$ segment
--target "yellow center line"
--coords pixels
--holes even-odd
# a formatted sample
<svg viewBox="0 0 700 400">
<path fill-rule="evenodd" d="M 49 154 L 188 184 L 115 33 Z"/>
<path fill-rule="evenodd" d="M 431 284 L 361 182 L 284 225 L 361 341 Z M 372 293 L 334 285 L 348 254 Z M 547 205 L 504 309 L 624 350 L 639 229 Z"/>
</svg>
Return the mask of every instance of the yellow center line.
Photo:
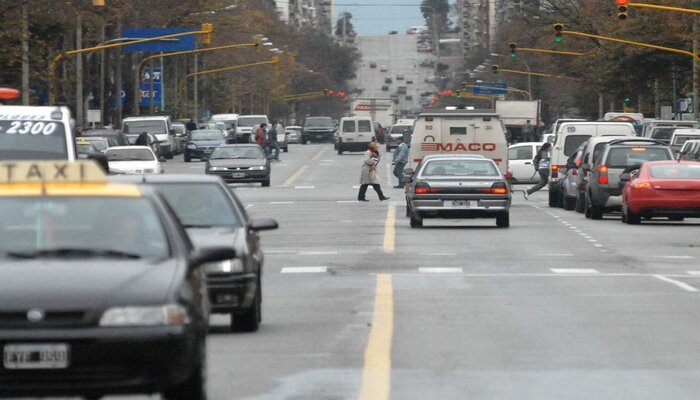
<svg viewBox="0 0 700 400">
<path fill-rule="evenodd" d="M 391 385 L 391 353 L 393 330 L 393 295 L 392 276 L 388 274 L 378 274 L 377 280 L 374 309 L 371 329 L 365 353 L 364 366 L 362 380 L 362 385 L 359 400 L 389 400 Z"/>
<path fill-rule="evenodd" d="M 396 204 L 390 204 L 388 209 L 387 216 L 385 224 L 385 231 L 383 248 L 385 253 L 393 253 L 395 249 L 395 233 L 396 211 Z"/>
<path fill-rule="evenodd" d="M 296 172 L 285 181 L 284 186 L 291 186 L 305 171 L 308 167 L 308 165 L 304 165 Z"/>
<path fill-rule="evenodd" d="M 327 147 L 325 147 L 315 155 L 311 160 L 316 161 L 320 159 L 328 150 L 329 148 Z"/>
</svg>

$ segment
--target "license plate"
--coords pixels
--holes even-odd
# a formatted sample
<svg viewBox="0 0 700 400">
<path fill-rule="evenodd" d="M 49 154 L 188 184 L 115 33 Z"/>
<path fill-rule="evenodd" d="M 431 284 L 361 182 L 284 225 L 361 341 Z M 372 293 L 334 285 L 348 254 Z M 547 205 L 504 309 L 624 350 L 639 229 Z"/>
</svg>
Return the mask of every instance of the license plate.
<svg viewBox="0 0 700 400">
<path fill-rule="evenodd" d="M 69 346 L 66 344 L 9 344 L 4 346 L 4 367 L 7 369 L 63 369 L 68 368 L 69 362 Z"/>
<path fill-rule="evenodd" d="M 212 150 L 210 149 L 207 149 L 203 150 L 204 155 L 205 154 L 209 154 L 212 153 Z"/>
<path fill-rule="evenodd" d="M 316 135 L 316 138 L 319 139 L 325 138 L 324 137 L 324 135 Z"/>
<path fill-rule="evenodd" d="M 469 201 L 453 201 L 452 200 L 451 205 L 453 208 L 467 208 L 471 207 L 471 202 Z"/>
<path fill-rule="evenodd" d="M 234 173 L 232 174 L 232 178 L 244 178 L 246 175 L 246 173 L 238 172 L 240 173 Z"/>
</svg>

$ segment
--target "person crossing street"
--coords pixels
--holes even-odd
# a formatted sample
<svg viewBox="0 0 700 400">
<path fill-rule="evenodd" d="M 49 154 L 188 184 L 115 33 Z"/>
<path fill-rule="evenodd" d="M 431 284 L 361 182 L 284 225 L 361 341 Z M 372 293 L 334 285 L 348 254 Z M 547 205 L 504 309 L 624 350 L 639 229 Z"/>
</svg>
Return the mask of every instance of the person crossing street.
<svg viewBox="0 0 700 400">
<path fill-rule="evenodd" d="M 402 137 L 397 138 L 398 146 L 395 151 L 393 156 L 393 160 L 392 164 L 394 165 L 393 174 L 398 178 L 398 183 L 395 188 L 404 188 L 403 179 L 403 172 L 408 160 L 409 150 L 408 146 L 404 141 Z"/>
</svg>

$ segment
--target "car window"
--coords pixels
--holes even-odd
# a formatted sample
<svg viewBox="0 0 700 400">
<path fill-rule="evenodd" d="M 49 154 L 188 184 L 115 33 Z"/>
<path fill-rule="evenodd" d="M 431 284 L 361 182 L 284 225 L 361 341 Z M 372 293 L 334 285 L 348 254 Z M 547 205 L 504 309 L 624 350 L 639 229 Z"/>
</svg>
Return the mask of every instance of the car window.
<svg viewBox="0 0 700 400">
<path fill-rule="evenodd" d="M 519 146 L 511 148 L 508 155 L 509 160 L 533 160 L 533 154 L 532 147 L 528 145 L 529 146 Z"/>
<path fill-rule="evenodd" d="M 358 120 L 358 132 L 371 132 L 373 131 L 372 126 L 369 120 Z"/>
<path fill-rule="evenodd" d="M 654 165 L 650 169 L 650 175 L 655 178 L 668 179 L 700 179 L 700 165 L 684 164 L 677 164 Z"/>
<path fill-rule="evenodd" d="M 683 145 L 686 141 L 691 140 L 700 140 L 700 135 L 677 135 L 674 140 L 672 144 L 676 146 L 678 146 Z"/>
<path fill-rule="evenodd" d="M 568 157 L 570 155 L 577 149 L 580 145 L 591 137 L 590 135 L 567 135 L 564 144 L 564 155 Z"/>
<path fill-rule="evenodd" d="M 499 172 L 492 162 L 485 160 L 430 160 L 425 165 L 420 175 L 423 177 L 438 176 L 499 176 Z"/>
<path fill-rule="evenodd" d="M 345 120 L 347 121 L 343 121 L 342 127 L 342 131 L 345 132 L 355 132 L 355 121 L 353 120 Z"/>
<path fill-rule="evenodd" d="M 657 127 L 652 130 L 651 134 L 651 138 L 659 140 L 666 140 L 666 141 L 670 140 L 675 129 L 678 129 L 675 127 Z"/>
<path fill-rule="evenodd" d="M 157 189 L 166 199 L 173 209 L 184 226 L 225 226 L 240 225 L 240 221 L 226 194 L 218 184 L 214 183 L 180 184 L 161 183 L 156 185 Z"/>
<path fill-rule="evenodd" d="M 666 148 L 658 147 L 648 147 L 638 146 L 636 147 L 616 147 L 610 148 L 605 161 L 605 165 L 611 168 L 626 168 L 631 166 L 640 165 L 645 162 L 652 161 L 667 160 L 672 158 Z"/>
<path fill-rule="evenodd" d="M 606 142 L 602 143 L 599 143 L 594 146 L 593 155 L 593 160 L 597 160 L 602 152 L 606 147 L 608 143 Z"/>
<path fill-rule="evenodd" d="M 191 140 L 222 140 L 223 142 L 223 136 L 220 131 L 193 131 L 191 134 Z"/>
<path fill-rule="evenodd" d="M 264 154 L 262 150 L 259 146 L 246 146 L 242 147 L 219 147 L 215 148 L 211 155 L 210 159 L 263 159 L 265 158 Z"/>
<path fill-rule="evenodd" d="M 108 149 L 106 154 L 108 161 L 155 161 L 155 157 L 152 151 L 144 148 L 138 149 L 128 149 Z"/>
</svg>

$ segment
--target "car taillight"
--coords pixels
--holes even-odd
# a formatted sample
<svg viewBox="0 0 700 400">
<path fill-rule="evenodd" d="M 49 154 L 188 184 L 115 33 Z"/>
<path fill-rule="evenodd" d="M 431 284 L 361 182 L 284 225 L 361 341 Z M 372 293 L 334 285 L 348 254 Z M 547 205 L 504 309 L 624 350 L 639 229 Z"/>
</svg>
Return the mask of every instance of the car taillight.
<svg viewBox="0 0 700 400">
<path fill-rule="evenodd" d="M 603 165 L 599 167 L 599 175 L 598 180 L 599 184 L 607 184 L 609 183 L 608 174 L 608 167 Z"/>
<path fill-rule="evenodd" d="M 508 189 L 507 185 L 503 182 L 495 182 L 490 188 L 486 189 L 481 189 L 480 191 L 481 193 L 496 194 L 506 194 L 508 193 Z"/>
<path fill-rule="evenodd" d="M 422 182 L 416 184 L 414 191 L 415 194 L 427 194 L 440 193 L 440 189 L 431 188 L 429 184 Z"/>
<path fill-rule="evenodd" d="M 551 178 L 556 178 L 558 177 L 558 173 L 559 167 L 558 165 L 552 165 L 551 170 Z"/>
<path fill-rule="evenodd" d="M 649 182 L 639 182 L 632 184 L 632 186 L 635 189 L 649 189 L 653 188 L 651 183 Z"/>
</svg>

